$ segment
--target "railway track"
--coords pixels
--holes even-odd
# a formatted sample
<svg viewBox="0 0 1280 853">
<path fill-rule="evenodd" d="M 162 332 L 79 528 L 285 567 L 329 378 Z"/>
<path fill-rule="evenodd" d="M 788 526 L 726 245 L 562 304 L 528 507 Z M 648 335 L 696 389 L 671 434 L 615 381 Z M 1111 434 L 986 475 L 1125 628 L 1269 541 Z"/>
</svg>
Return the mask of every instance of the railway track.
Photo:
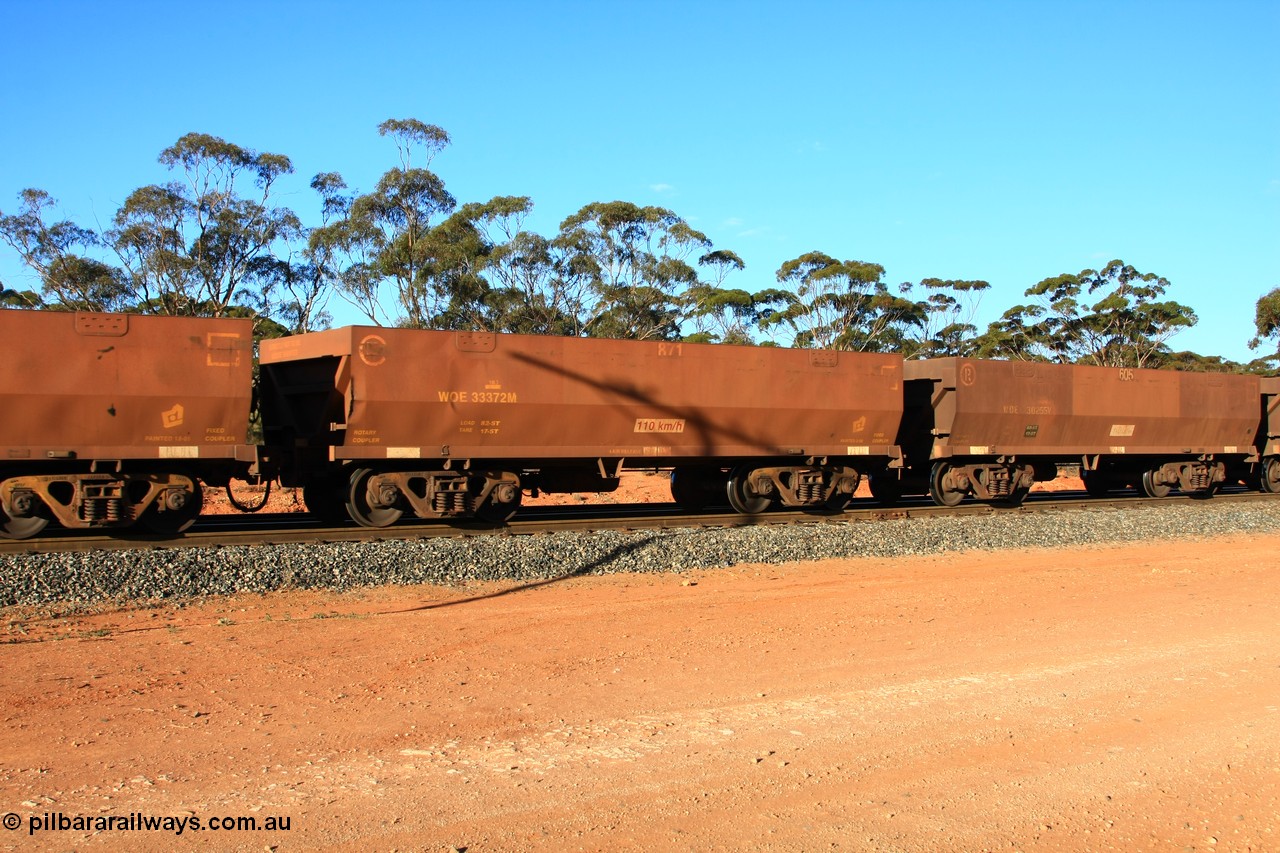
<svg viewBox="0 0 1280 853">
<path fill-rule="evenodd" d="M 1178 495 L 1158 499 L 1120 496 L 1093 499 L 1083 492 L 1033 493 L 1019 508 L 995 507 L 980 502 L 967 502 L 955 507 L 938 506 L 927 500 L 905 501 L 891 507 L 855 504 L 840 512 L 775 511 L 758 515 L 739 515 L 727 510 L 694 514 L 683 513 L 675 504 L 617 504 L 574 507 L 529 507 L 509 523 L 405 521 L 386 529 L 371 529 L 352 525 L 324 526 L 301 514 L 207 516 L 187 533 L 172 537 L 125 530 L 111 536 L 83 531 L 59 530 L 55 535 L 26 540 L 0 541 L 0 554 L 11 555 L 50 553 L 200 548 L 308 543 L 531 535 L 565 531 L 632 530 L 696 527 L 731 527 L 868 522 L 890 519 L 1052 512 L 1106 508 L 1125 509 L 1204 500 Z M 1237 489 L 1222 492 L 1211 499 L 1214 504 L 1276 500 L 1280 495 Z"/>
</svg>

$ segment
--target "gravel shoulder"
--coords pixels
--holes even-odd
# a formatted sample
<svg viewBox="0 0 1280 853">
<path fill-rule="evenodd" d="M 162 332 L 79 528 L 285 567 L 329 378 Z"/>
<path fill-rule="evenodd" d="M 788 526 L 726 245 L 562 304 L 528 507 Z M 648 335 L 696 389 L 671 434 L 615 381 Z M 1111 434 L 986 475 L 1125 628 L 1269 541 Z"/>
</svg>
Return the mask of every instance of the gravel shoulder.
<svg viewBox="0 0 1280 853">
<path fill-rule="evenodd" d="M 110 595 L 5 607 L 0 690 L 0 811 L 20 815 L 22 829 L 0 834 L 0 849 L 445 850 L 710 848 L 898 850 L 1280 850 L 1280 595 L 1276 509 L 1200 506 L 1128 513 L 1072 513 L 984 528 L 989 519 L 839 526 L 746 531 L 743 542 L 679 533 L 663 546 L 566 542 L 478 559 L 416 551 L 381 565 L 366 553 L 293 555 L 291 565 L 351 579 L 339 589 L 274 586 L 145 606 L 112 604 Z M 289 816 L 288 832 L 53 832 L 27 836 L 31 816 L 128 814 Z M 451 564 L 448 584 L 366 585 L 356 563 L 433 573 Z"/>
</svg>

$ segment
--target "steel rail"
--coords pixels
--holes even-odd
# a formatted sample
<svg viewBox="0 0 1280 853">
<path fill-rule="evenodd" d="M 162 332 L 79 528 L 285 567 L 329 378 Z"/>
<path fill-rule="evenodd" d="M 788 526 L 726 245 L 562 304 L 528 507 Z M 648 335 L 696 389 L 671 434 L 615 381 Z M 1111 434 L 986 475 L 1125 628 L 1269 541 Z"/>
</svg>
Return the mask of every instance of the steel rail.
<svg viewBox="0 0 1280 853">
<path fill-rule="evenodd" d="M 569 507 L 529 507 L 507 524 L 410 520 L 379 530 L 354 525 L 324 526 L 299 513 L 249 517 L 228 515 L 205 517 L 189 532 L 170 537 L 125 529 L 110 536 L 84 531 L 58 531 L 59 535 L 23 540 L 0 541 L 0 555 L 266 545 L 418 539 L 452 537 L 532 535 L 566 531 L 622 530 L 626 531 L 697 527 L 742 527 L 768 525 L 825 524 L 896 519 L 1008 514 L 1095 509 L 1123 509 L 1202 502 L 1206 499 L 1177 495 L 1164 498 L 1122 497 L 1090 498 L 1081 491 L 1033 494 L 1019 507 L 1002 507 L 971 501 L 952 507 L 936 506 L 927 500 L 905 501 L 893 506 L 853 506 L 837 512 L 774 511 L 758 515 L 739 515 L 726 511 L 691 514 L 682 512 L 675 504 L 616 504 Z M 1274 494 L 1240 491 L 1214 495 L 1210 503 L 1244 503 L 1280 498 Z"/>
</svg>

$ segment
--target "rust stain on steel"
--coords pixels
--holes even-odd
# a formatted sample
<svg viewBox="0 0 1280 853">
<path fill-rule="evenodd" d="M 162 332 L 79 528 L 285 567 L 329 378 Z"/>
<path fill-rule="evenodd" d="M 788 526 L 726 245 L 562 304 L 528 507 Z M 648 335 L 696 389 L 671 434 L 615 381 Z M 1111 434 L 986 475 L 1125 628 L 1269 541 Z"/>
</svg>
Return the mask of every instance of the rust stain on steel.
<svg viewBox="0 0 1280 853">
<path fill-rule="evenodd" d="M 545 459 L 613 457 L 649 458 L 654 465 L 704 456 L 849 455 L 890 456 L 901 417 L 902 361 L 899 355 L 824 352 L 718 345 L 353 327 L 262 342 L 261 362 L 272 387 L 279 389 L 274 418 L 295 424 L 305 436 L 307 424 L 343 424 L 336 458 L 383 458 L 409 455 L 417 447 L 422 457 Z"/>
<path fill-rule="evenodd" d="M 905 362 L 904 374 L 913 398 L 922 399 L 928 393 L 934 415 L 935 455 L 966 455 L 979 445 L 983 455 L 1011 454 L 1069 456 L 1091 453 L 1132 454 L 1251 453 L 1258 424 L 1259 379 L 1255 376 L 948 358 Z"/>
<path fill-rule="evenodd" d="M 237 445 L 245 445 L 250 402 L 252 358 L 252 322 L 238 319 L 217 320 L 76 312 L 0 310 L 0 338 L 5 342 L 6 368 L 0 376 L 0 391 L 9 406 L 0 427 L 0 460 L 183 458 L 234 458 Z"/>
</svg>

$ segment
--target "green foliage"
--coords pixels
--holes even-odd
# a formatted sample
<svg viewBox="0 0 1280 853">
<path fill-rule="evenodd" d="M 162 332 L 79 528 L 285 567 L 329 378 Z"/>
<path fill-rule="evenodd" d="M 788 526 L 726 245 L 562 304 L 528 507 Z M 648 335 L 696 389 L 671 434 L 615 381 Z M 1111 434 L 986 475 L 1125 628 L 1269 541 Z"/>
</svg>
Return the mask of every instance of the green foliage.
<svg viewBox="0 0 1280 853">
<path fill-rule="evenodd" d="M 426 167 L 451 141 L 443 129 L 414 119 L 389 119 L 378 125 L 379 134 L 394 139 L 401 163 L 385 172 L 372 192 L 350 197 L 341 194 L 347 187 L 337 173 L 318 174 L 311 184 L 323 198 L 326 223 L 311 234 L 307 255 L 317 281 L 328 281 L 372 321 L 416 328 L 489 329 L 495 326 L 495 306 L 484 271 L 495 248 L 483 224 L 494 217 L 515 215 L 528 200 L 495 199 L 486 205 L 468 204 L 460 209 L 441 178 Z"/>
<path fill-rule="evenodd" d="M 228 316 L 233 307 L 246 306 L 263 315 L 271 309 L 264 292 L 279 273 L 274 251 L 278 244 L 300 238 L 302 228 L 297 216 L 290 209 L 272 206 L 271 196 L 277 179 L 293 170 L 288 158 L 278 154 L 258 153 L 208 134 L 188 133 L 162 152 L 158 161 L 181 174 L 182 180 L 163 185 L 148 185 L 132 192 L 115 215 L 106 237 L 121 265 L 130 296 L 137 309 L 150 313 L 195 316 Z M 246 180 L 259 190 L 251 196 L 239 194 Z"/>
<path fill-rule="evenodd" d="M 18 213 L 9 215 L 0 214 L 0 238 L 18 253 L 24 263 L 40 277 L 42 294 L 28 297 L 9 291 L 4 303 L 16 307 L 42 307 L 46 305 L 72 310 L 113 311 L 130 307 L 133 301 L 122 272 L 88 254 L 102 247 L 99 235 L 68 220 L 46 223 L 47 215 L 57 204 L 45 191 L 28 188 L 20 193 L 21 204 Z"/>
<path fill-rule="evenodd" d="M 1047 278 L 1027 290 L 1025 295 L 1037 297 L 1038 303 L 1012 307 L 976 341 L 976 352 L 988 357 L 1032 359 L 1095 364 L 1106 366 L 1157 367 L 1168 352 L 1166 341 L 1180 330 L 1194 325 L 1198 319 L 1191 307 L 1161 298 L 1171 283 L 1153 273 L 1143 273 L 1119 260 L 1113 260 L 1100 271 L 1090 270 Z"/>
<path fill-rule="evenodd" d="M 253 316 L 259 337 L 305 332 L 328 325 L 330 295 L 339 294 L 375 322 L 427 328 L 811 347 L 900 352 L 909 357 L 969 356 L 1205 370 L 1275 371 L 1280 352 L 1245 365 L 1167 348 L 1170 337 L 1197 322 L 1193 309 L 1165 297 L 1169 281 L 1116 260 L 1101 269 L 1048 277 L 1027 290 L 1028 304 L 1012 306 L 980 336 L 973 321 L 988 282 L 931 278 L 890 287 L 879 264 L 810 252 L 785 262 L 776 272 L 777 286 L 754 291 L 733 284 L 746 265 L 735 251 L 719 248 L 671 210 L 620 201 L 588 203 L 545 237 L 524 227 L 534 203 L 524 196 L 497 196 L 486 202 L 458 203 L 431 164 L 452 143 L 445 129 L 411 118 L 383 120 L 376 131 L 394 144 L 399 159 L 367 193 L 350 189 L 338 172 L 320 172 L 311 180 L 321 224 L 308 228 L 294 211 L 277 203 L 277 185 L 293 168 L 285 155 L 256 152 L 206 133 L 188 133 L 158 155 L 174 180 L 142 186 L 129 195 L 103 234 L 57 216 L 55 200 L 39 189 L 23 190 L 17 211 L 0 214 L 0 238 L 40 280 L 39 292 L 0 289 L 0 307 L 38 307 L 214 316 Z M 1280 287 L 1257 300 L 1253 346 L 1280 339 Z"/>
<path fill-rule="evenodd" d="M 564 256 L 562 274 L 584 283 L 584 331 L 593 337 L 671 340 L 680 338 L 681 309 L 688 289 L 699 284 L 697 270 L 686 261 L 695 251 L 711 249 L 710 240 L 674 213 L 661 207 L 641 207 L 626 201 L 590 203 L 563 221 L 554 245 Z"/>
<path fill-rule="evenodd" d="M 1222 373 L 1237 373 L 1245 371 L 1246 366 L 1234 361 L 1218 356 L 1206 356 L 1190 351 L 1181 351 L 1166 353 L 1160 361 L 1160 368 L 1191 372 Z"/>
<path fill-rule="evenodd" d="M 699 267 L 711 273 L 707 280 L 699 280 L 687 287 L 682 300 L 682 311 L 692 330 L 683 337 L 689 342 L 752 345 L 756 343 L 753 332 L 759 325 L 762 318 L 777 308 L 786 297 L 782 290 L 768 289 L 754 293 L 738 288 L 726 288 L 724 284 L 730 274 L 744 270 L 745 264 L 737 254 L 728 250 L 716 250 L 703 254 L 698 260 Z"/>
<path fill-rule="evenodd" d="M 470 222 L 484 237 L 486 251 L 482 273 L 488 286 L 484 298 L 493 330 L 515 333 L 577 336 L 583 334 L 587 297 L 585 279 L 567 274 L 568 260 L 563 248 L 552 240 L 524 229 L 523 223 L 533 206 L 529 197 L 497 197 L 484 204 L 470 205 L 465 209 Z"/>
<path fill-rule="evenodd" d="M 46 307 L 42 301 L 40 295 L 32 291 L 21 291 L 0 287 L 0 308 L 35 309 Z"/>
<path fill-rule="evenodd" d="M 1276 288 L 1259 298 L 1256 304 L 1255 321 L 1257 336 L 1250 341 L 1250 348 L 1257 348 L 1265 339 L 1274 339 L 1280 348 L 1280 288 Z"/>
<path fill-rule="evenodd" d="M 424 166 L 429 166 L 432 159 L 452 142 L 449 136 L 442 128 L 410 118 L 411 119 L 388 119 L 378 125 L 379 136 L 391 136 L 396 143 L 400 155 L 402 171 L 410 171 L 413 152 L 417 149 L 427 157 Z"/>
<path fill-rule="evenodd" d="M 911 285 L 902 286 L 896 294 L 883 282 L 884 268 L 877 264 L 858 261 L 840 261 L 816 250 L 785 262 L 776 273 L 778 283 L 793 283 L 794 292 L 785 293 L 781 306 L 763 316 L 761 324 L 764 328 L 784 327 L 792 333 L 795 347 L 877 352 L 902 351 L 912 329 L 923 326 L 927 312 L 923 306 L 904 297 Z"/>
<path fill-rule="evenodd" d="M 911 358 L 929 358 L 973 355 L 976 347 L 975 337 L 976 327 L 973 322 L 982 294 L 991 287 L 988 282 L 980 280 L 945 280 L 931 278 L 920 281 L 920 285 L 928 294 L 919 305 L 923 308 L 925 320 L 919 328 L 919 336 L 907 341 L 903 354 Z"/>
</svg>

